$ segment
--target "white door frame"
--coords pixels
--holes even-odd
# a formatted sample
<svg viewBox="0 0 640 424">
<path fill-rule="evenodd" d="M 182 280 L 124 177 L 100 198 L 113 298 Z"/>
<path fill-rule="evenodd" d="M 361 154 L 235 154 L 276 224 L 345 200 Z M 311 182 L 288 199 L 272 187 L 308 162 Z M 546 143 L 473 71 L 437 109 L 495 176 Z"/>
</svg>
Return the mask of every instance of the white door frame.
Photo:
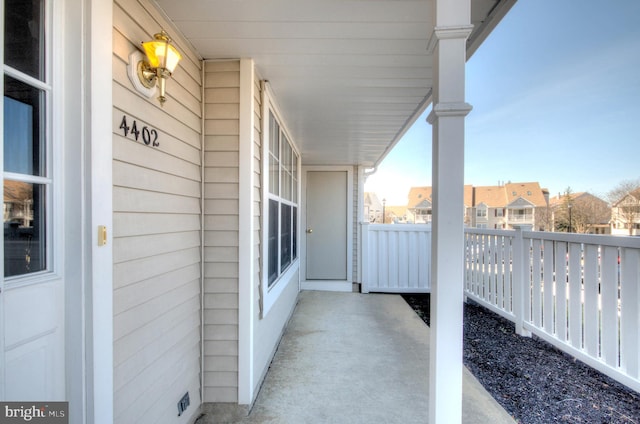
<svg viewBox="0 0 640 424">
<path fill-rule="evenodd" d="M 300 233 L 300 244 L 301 260 L 300 264 L 301 290 L 315 290 L 334 291 L 351 292 L 353 279 L 353 225 L 354 221 L 353 206 L 353 197 L 354 193 L 353 184 L 353 167 L 347 166 L 302 166 L 302 195 Z M 306 268 L 307 250 L 306 252 L 307 224 L 306 220 L 307 214 L 307 173 L 314 171 L 339 171 L 347 173 L 347 216 L 344 218 L 347 219 L 347 278 L 343 281 L 306 280 Z"/>
<path fill-rule="evenodd" d="M 112 61 L 113 3 L 96 0 L 64 0 L 55 4 L 60 8 L 59 25 L 63 32 L 56 44 L 62 53 L 56 58 L 60 73 L 60 83 L 64 96 L 53 120 L 63 125 L 59 138 L 64 141 L 64 154 L 60 165 L 63 169 L 65 186 L 60 200 L 64 209 L 64 271 L 66 282 L 65 300 L 67 397 L 70 415 L 76 417 L 73 422 L 101 424 L 113 423 L 113 263 L 112 146 L 113 130 L 111 117 L 113 113 L 112 90 Z M 99 225 L 106 228 L 106 245 L 98 245 Z"/>
</svg>

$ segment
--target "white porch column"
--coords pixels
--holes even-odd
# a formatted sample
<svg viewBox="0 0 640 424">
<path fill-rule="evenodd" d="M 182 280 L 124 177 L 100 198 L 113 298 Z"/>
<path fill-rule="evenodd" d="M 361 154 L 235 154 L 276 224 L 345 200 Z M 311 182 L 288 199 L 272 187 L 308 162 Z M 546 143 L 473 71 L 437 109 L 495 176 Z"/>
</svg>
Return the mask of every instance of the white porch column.
<svg viewBox="0 0 640 424">
<path fill-rule="evenodd" d="M 434 76 L 433 109 L 427 121 L 433 126 L 432 184 L 433 190 L 431 325 L 430 354 L 430 391 L 429 420 L 431 424 L 460 423 L 462 415 L 462 359 L 464 244 L 463 220 L 464 216 L 464 119 L 472 107 L 465 102 L 465 82 L 466 40 L 471 31 L 470 18 L 470 0 L 436 0 L 435 5 L 435 29 L 430 43 L 434 53 Z"/>
<path fill-rule="evenodd" d="M 239 249 L 238 272 L 239 283 L 238 304 L 239 311 L 238 334 L 238 404 L 243 405 L 251 405 L 255 397 L 254 388 L 254 319 L 255 315 L 254 284 L 254 199 L 254 141 L 253 137 L 254 125 L 254 63 L 252 59 L 240 59 L 240 92 L 239 179 Z"/>
</svg>

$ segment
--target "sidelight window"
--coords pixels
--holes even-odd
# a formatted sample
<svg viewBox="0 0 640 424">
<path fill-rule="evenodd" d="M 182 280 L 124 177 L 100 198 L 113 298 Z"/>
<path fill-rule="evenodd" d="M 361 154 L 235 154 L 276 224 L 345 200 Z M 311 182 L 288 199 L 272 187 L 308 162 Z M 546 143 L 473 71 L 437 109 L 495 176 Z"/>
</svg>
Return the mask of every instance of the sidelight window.
<svg viewBox="0 0 640 424">
<path fill-rule="evenodd" d="M 4 237 L 4 277 L 13 277 L 43 271 L 48 268 L 48 248 L 47 225 L 50 208 L 51 184 L 48 149 L 49 129 L 48 119 L 51 90 L 47 69 L 47 48 L 50 38 L 46 33 L 44 0 L 4 0 L 3 114 L 3 181 L 4 201 L 3 205 Z"/>
</svg>

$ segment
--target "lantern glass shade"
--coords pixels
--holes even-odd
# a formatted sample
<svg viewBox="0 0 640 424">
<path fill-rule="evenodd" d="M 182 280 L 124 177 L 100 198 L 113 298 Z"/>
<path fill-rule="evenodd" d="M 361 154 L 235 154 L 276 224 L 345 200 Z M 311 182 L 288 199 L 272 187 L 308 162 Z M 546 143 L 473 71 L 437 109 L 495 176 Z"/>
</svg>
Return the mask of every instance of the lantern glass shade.
<svg viewBox="0 0 640 424">
<path fill-rule="evenodd" d="M 169 39 L 161 33 L 156 35 L 154 40 L 142 43 L 142 45 L 148 60 L 150 68 L 158 68 L 163 71 L 168 71 L 169 74 L 173 73 L 178 63 L 181 59 L 181 55 L 174 46 L 169 43 Z"/>
</svg>

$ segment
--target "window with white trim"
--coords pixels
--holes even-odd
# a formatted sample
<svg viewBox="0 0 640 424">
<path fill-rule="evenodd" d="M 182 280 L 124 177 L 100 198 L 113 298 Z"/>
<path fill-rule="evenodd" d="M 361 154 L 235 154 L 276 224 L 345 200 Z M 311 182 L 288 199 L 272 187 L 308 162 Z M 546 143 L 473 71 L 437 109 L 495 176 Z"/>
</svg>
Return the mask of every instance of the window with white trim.
<svg viewBox="0 0 640 424">
<path fill-rule="evenodd" d="M 477 211 L 476 212 L 477 217 L 484 218 L 488 217 L 487 216 L 487 209 L 486 209 L 482 207 L 478 207 Z"/>
<path fill-rule="evenodd" d="M 4 277 L 15 277 L 47 270 L 49 266 L 50 240 L 48 236 L 52 186 L 50 159 L 49 131 L 51 92 L 48 49 L 51 37 L 46 31 L 49 26 L 45 24 L 46 0 L 4 0 L 3 120 L 3 178 L 4 200 L 3 208 L 4 226 Z"/>
<path fill-rule="evenodd" d="M 297 258 L 298 238 L 297 230 L 298 214 L 298 189 L 299 185 L 298 170 L 298 155 L 290 142 L 281 125 L 272 111 L 269 111 L 269 119 L 268 164 L 269 168 L 268 185 L 268 202 L 266 222 L 266 228 L 268 236 L 265 255 L 267 263 L 267 287 L 270 288 L 276 284 L 279 278 L 294 262 Z"/>
</svg>

